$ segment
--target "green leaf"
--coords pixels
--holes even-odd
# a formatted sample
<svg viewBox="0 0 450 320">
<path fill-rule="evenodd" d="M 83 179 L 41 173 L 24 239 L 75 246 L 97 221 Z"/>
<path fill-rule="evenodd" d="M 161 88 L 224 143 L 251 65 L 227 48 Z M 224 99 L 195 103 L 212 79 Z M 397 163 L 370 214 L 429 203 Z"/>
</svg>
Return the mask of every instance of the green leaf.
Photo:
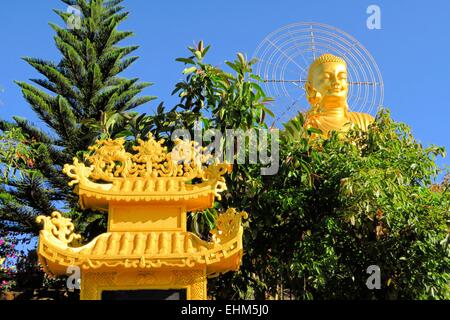
<svg viewBox="0 0 450 320">
<path fill-rule="evenodd" d="M 197 67 L 193 66 L 195 67 L 192 67 L 184 69 L 182 73 L 185 74 L 190 74 L 196 71 L 197 69 Z"/>
<path fill-rule="evenodd" d="M 176 61 L 182 62 L 186 64 L 195 64 L 195 61 L 191 58 L 177 58 Z"/>
</svg>

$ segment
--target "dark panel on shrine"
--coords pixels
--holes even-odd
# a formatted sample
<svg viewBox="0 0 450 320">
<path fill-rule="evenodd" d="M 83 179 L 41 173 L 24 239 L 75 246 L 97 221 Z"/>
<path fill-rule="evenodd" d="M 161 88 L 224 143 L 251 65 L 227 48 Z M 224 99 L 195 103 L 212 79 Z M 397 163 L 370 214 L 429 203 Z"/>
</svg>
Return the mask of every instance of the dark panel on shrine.
<svg viewBox="0 0 450 320">
<path fill-rule="evenodd" d="M 102 291 L 102 300 L 186 300 L 186 289 L 178 289 L 176 290 L 126 290 Z"/>
</svg>

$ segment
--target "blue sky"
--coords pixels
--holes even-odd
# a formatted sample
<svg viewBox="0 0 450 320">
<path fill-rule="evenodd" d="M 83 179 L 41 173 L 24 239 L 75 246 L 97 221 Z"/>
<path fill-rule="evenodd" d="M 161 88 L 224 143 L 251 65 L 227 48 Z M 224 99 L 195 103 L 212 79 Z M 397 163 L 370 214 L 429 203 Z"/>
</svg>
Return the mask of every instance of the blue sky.
<svg viewBox="0 0 450 320">
<path fill-rule="evenodd" d="M 187 55 L 186 47 L 201 39 L 212 46 L 208 61 L 219 66 L 224 66 L 223 61 L 233 59 L 238 51 L 252 56 L 260 42 L 271 32 L 281 27 L 295 22 L 312 21 L 332 25 L 347 32 L 359 40 L 372 54 L 381 70 L 385 87 L 384 105 L 390 108 L 395 119 L 410 125 L 417 139 L 426 145 L 431 143 L 444 146 L 450 151 L 450 106 L 449 102 L 450 84 L 450 1 L 421 1 L 381 0 L 302 1 L 241 1 L 234 0 L 222 1 L 163 1 L 125 0 L 124 4 L 131 13 L 129 18 L 121 28 L 135 31 L 135 37 L 126 42 L 141 45 L 137 53 L 141 57 L 124 75 L 131 77 L 138 77 L 144 81 L 154 81 L 155 85 L 146 90 L 146 94 L 155 95 L 169 105 L 176 101 L 170 94 L 175 83 L 181 78 L 182 64 L 175 62 L 175 58 Z M 60 23 L 59 18 L 52 12 L 53 8 L 66 9 L 65 5 L 57 0 L 22 1 L 4 1 L 0 10 L 0 117 L 8 119 L 15 114 L 38 122 L 13 81 L 36 77 L 34 70 L 19 58 L 25 56 L 36 57 L 58 61 L 59 55 L 53 43 L 53 33 L 47 22 Z M 381 8 L 381 30 L 370 30 L 366 27 L 367 7 L 373 3 Z M 139 110 L 150 113 L 158 103 L 154 101 Z M 449 158 L 437 161 L 441 166 L 450 164 Z"/>
</svg>

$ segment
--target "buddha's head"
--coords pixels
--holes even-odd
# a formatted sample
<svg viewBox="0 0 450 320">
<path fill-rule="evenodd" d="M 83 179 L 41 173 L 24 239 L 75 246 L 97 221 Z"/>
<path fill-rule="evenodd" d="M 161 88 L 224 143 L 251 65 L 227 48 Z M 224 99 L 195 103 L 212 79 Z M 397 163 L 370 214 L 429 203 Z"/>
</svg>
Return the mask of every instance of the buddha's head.
<svg viewBox="0 0 450 320">
<path fill-rule="evenodd" d="M 325 98 L 336 98 L 332 100 L 340 100 L 346 103 L 347 93 L 348 93 L 347 70 L 347 64 L 342 58 L 329 54 L 323 54 L 314 61 L 309 68 L 308 77 L 305 87 L 307 98 L 312 107 L 316 107 Z"/>
</svg>

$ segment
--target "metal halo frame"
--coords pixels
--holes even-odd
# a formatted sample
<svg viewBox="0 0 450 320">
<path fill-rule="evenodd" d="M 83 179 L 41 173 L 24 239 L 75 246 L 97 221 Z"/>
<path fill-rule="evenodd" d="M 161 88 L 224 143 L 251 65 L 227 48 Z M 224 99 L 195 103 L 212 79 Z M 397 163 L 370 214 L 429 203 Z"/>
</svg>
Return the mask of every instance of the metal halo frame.
<svg viewBox="0 0 450 320">
<path fill-rule="evenodd" d="M 374 114 L 382 105 L 384 97 L 384 86 L 380 71 L 374 59 L 367 49 L 353 37 L 347 33 L 332 26 L 320 23 L 310 22 L 300 22 L 287 25 L 269 34 L 258 46 L 253 57 L 259 60 L 255 67 L 255 72 L 264 82 L 263 86 L 267 95 L 275 99 L 273 110 L 276 117 L 275 122 L 284 122 L 295 116 L 298 112 L 310 109 L 305 97 L 304 84 L 306 82 L 309 65 L 322 54 L 329 53 L 342 57 L 347 63 L 349 87 L 348 100 L 349 107 L 353 111 Z"/>
</svg>

